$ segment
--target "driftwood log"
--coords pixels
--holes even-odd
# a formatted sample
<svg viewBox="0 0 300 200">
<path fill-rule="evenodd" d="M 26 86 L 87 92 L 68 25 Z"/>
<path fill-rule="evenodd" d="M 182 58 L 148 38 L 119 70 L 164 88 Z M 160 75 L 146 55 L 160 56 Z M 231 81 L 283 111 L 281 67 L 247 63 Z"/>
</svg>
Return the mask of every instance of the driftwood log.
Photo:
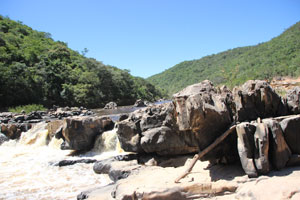
<svg viewBox="0 0 300 200">
<path fill-rule="evenodd" d="M 184 173 L 178 177 L 175 181 L 175 183 L 179 183 L 180 180 L 185 177 L 189 174 L 196 163 L 198 159 L 202 158 L 203 156 L 209 152 L 219 144 L 231 133 L 236 129 L 236 125 L 233 125 L 224 133 L 220 136 L 211 144 L 202 151 L 195 155 L 193 159 L 188 167 Z"/>
</svg>

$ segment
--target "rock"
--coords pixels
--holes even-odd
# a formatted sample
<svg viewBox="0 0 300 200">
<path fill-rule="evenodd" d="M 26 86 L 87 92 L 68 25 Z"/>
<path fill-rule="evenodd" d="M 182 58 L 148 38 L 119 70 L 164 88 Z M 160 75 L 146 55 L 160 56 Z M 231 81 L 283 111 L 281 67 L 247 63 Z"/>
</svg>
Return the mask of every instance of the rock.
<svg viewBox="0 0 300 200">
<path fill-rule="evenodd" d="M 76 160 L 62 160 L 55 164 L 54 165 L 54 166 L 58 166 L 60 167 L 72 165 L 79 163 L 83 163 L 87 164 L 94 163 L 98 160 L 95 159 L 80 159 Z"/>
<path fill-rule="evenodd" d="M 12 124 L 2 124 L 1 127 L 1 132 L 6 135 L 9 139 L 18 139 L 21 135 L 21 133 L 29 130 L 32 126 L 31 124 L 21 123 L 14 123 Z"/>
<path fill-rule="evenodd" d="M 184 137 L 180 135 L 181 134 L 177 132 L 177 133 L 168 127 L 164 126 L 156 128 L 150 129 L 142 133 L 143 137 L 141 139 L 141 146 L 146 153 L 151 153 L 155 152 L 159 155 L 177 155 L 184 154 L 197 151 L 198 149 L 197 147 L 193 146 L 188 146 L 183 139 Z"/>
<path fill-rule="evenodd" d="M 63 138 L 70 148 L 76 150 L 89 150 L 94 147 L 93 146 L 95 141 L 96 136 L 99 135 L 106 130 L 107 127 L 113 127 L 112 125 L 113 123 L 111 119 L 107 117 L 72 117 L 64 119 L 63 123 L 63 127 L 62 134 Z"/>
<path fill-rule="evenodd" d="M 121 179 L 127 178 L 133 171 L 134 170 L 136 170 L 141 167 L 138 165 L 137 160 L 127 161 L 117 161 L 113 158 L 109 159 L 108 159 L 96 162 L 93 167 L 94 172 L 98 174 L 108 174 L 111 180 L 115 182 Z"/>
<path fill-rule="evenodd" d="M 136 101 L 134 105 L 134 107 L 146 107 L 146 105 L 144 101 L 140 99 L 136 100 Z"/>
<path fill-rule="evenodd" d="M 269 152 L 269 130 L 266 124 L 262 123 L 259 120 L 258 123 L 256 126 L 256 130 L 254 134 L 254 142 L 255 146 L 254 159 L 256 168 L 258 173 L 261 174 L 266 174 L 270 171 Z"/>
<path fill-rule="evenodd" d="M 104 109 L 117 109 L 117 104 L 114 102 L 110 102 L 105 105 Z"/>
<path fill-rule="evenodd" d="M 13 119 L 15 122 L 22 123 L 24 120 L 25 122 L 25 115 L 17 115 L 13 117 Z"/>
<path fill-rule="evenodd" d="M 286 142 L 290 148 L 292 154 L 299 154 L 300 156 L 300 117 L 298 114 L 297 116 L 293 116 L 285 119 L 280 122 L 280 125 L 284 133 L 284 137 Z"/>
<path fill-rule="evenodd" d="M 254 135 L 256 128 L 256 126 L 247 122 L 243 122 L 243 123 L 237 125 L 236 130 L 238 138 L 238 151 L 241 163 L 244 170 L 246 174 L 250 177 L 256 177 L 258 176 L 255 165 L 254 160 L 255 145 L 254 144 Z"/>
<path fill-rule="evenodd" d="M 61 134 L 60 136 L 58 135 L 57 138 L 61 138 L 62 137 L 62 130 L 63 124 L 63 120 L 56 120 L 52 121 L 47 124 L 47 128 L 50 141 L 56 134 L 58 134 L 58 132 L 61 132 L 60 134 Z"/>
<path fill-rule="evenodd" d="M 0 145 L 1 145 L 5 142 L 9 140 L 7 137 L 5 137 L 7 136 L 2 133 L 0 133 Z"/>
<path fill-rule="evenodd" d="M 288 91 L 286 96 L 287 98 L 287 102 L 290 113 L 295 114 L 300 114 L 300 87 L 298 86 L 297 86 L 292 89 Z"/>
<path fill-rule="evenodd" d="M 270 138 L 269 151 L 269 157 L 273 167 L 276 169 L 281 169 L 285 167 L 287 162 L 289 161 L 291 155 L 291 151 L 286 142 L 284 138 L 284 135 L 279 123 L 279 122 L 276 121 L 272 119 L 266 119 L 268 120 L 263 120 L 263 123 L 267 125 L 268 128 L 270 133 L 269 138 Z"/>
<path fill-rule="evenodd" d="M 236 120 L 240 122 L 245 121 L 256 120 L 259 116 L 261 118 L 274 117 L 288 114 L 287 113 L 287 106 L 283 102 L 280 96 L 274 92 L 274 91 L 266 81 L 254 80 L 256 81 L 250 80 L 238 88 L 234 88 L 233 92 L 234 100 L 236 108 L 236 117 L 235 115 Z"/>
<path fill-rule="evenodd" d="M 198 145 L 201 150 L 207 147 L 218 137 L 228 129 L 232 122 L 231 112 L 228 108 L 230 106 L 226 97 L 230 97 L 230 93 L 226 93 L 226 91 L 219 93 L 218 92 L 210 81 L 207 80 L 200 83 L 189 86 L 178 93 L 173 95 L 173 100 L 175 105 L 176 113 L 176 120 L 180 131 L 189 131 L 193 134 Z M 222 154 L 227 152 L 221 151 L 222 147 L 220 146 L 203 157 L 203 160 L 212 159 L 218 159 L 223 156 Z M 222 143 L 223 145 L 227 145 L 232 146 L 232 144 Z M 226 148 L 223 149 L 230 149 L 230 147 Z M 234 152 L 229 152 L 230 155 Z"/>
</svg>

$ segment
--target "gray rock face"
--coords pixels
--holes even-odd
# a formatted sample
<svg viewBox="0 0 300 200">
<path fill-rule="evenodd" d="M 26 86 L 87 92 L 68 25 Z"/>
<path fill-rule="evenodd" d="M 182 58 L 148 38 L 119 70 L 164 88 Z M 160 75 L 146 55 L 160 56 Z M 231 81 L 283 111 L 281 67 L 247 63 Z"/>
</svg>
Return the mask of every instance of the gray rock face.
<svg viewBox="0 0 300 200">
<path fill-rule="evenodd" d="M 254 80 L 249 80 L 243 85 L 239 88 L 234 88 L 233 92 L 235 105 L 236 105 L 236 120 L 241 122 L 244 121 L 256 120 L 259 116 L 261 118 L 274 117 L 288 114 L 287 113 L 287 108 L 281 99 L 279 95 L 275 93 L 268 83 L 265 81 L 258 80 L 252 81 Z"/>
<path fill-rule="evenodd" d="M 284 137 L 286 142 L 290 148 L 291 152 L 294 154 L 300 154 L 300 116 L 299 115 L 285 119 L 280 122 L 280 125 L 284 133 Z"/>
<path fill-rule="evenodd" d="M 236 130 L 238 138 L 238 151 L 242 166 L 246 174 L 250 177 L 256 177 L 258 176 L 255 165 L 254 160 L 255 145 L 254 144 L 254 134 L 256 130 L 256 126 L 247 122 L 240 123 L 242 124 L 237 125 Z"/>
<path fill-rule="evenodd" d="M 113 123 L 111 119 L 106 117 L 72 117 L 64 119 L 62 132 L 62 136 L 65 141 L 70 148 L 76 150 L 88 150 L 92 148 L 94 144 L 96 135 L 99 135 L 107 129 L 107 127 L 113 127 L 112 125 Z"/>
<path fill-rule="evenodd" d="M 300 114 L 300 87 L 298 86 L 297 86 L 292 89 L 288 91 L 287 96 L 287 102 L 289 109 L 289 111 L 293 114 Z"/>
</svg>

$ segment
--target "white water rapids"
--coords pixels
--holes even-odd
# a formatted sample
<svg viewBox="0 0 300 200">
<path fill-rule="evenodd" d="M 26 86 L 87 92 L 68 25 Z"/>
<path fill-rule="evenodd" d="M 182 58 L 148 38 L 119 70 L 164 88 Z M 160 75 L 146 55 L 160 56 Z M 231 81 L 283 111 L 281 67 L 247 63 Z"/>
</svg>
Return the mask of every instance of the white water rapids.
<svg viewBox="0 0 300 200">
<path fill-rule="evenodd" d="M 0 200 L 15 200 L 50 199 L 75 199 L 78 194 L 85 190 L 107 184 L 111 182 L 107 175 L 103 175 L 95 174 L 93 170 L 93 164 L 88 164 L 80 163 L 73 165 L 61 167 L 55 166 L 50 163 L 55 163 L 61 160 L 67 159 L 72 160 L 85 158 L 100 159 L 118 154 L 120 152 L 116 150 L 117 142 L 115 130 L 106 132 L 97 138 L 95 148 L 84 156 L 67 156 L 72 151 L 64 150 L 60 150 L 59 147 L 62 141 L 53 138 L 47 146 L 46 141 L 48 133 L 46 128 L 46 123 L 39 123 L 27 132 L 23 133 L 21 137 L 17 142 L 13 140 L 3 143 L 0 147 Z"/>
</svg>

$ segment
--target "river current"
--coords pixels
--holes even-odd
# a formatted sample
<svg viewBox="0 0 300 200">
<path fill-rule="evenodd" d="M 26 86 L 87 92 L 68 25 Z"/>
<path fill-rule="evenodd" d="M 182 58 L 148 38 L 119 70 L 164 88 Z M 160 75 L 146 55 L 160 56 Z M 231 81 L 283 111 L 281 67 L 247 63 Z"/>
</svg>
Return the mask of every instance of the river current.
<svg viewBox="0 0 300 200">
<path fill-rule="evenodd" d="M 36 125 L 27 132 L 22 133 L 21 138 L 17 141 L 13 140 L 3 143 L 0 147 L 0 200 L 12 200 L 53 199 L 75 199 L 80 192 L 98 186 L 105 185 L 111 182 L 107 175 L 101 175 L 93 173 L 93 164 L 83 164 L 79 163 L 74 165 L 60 167 L 53 165 L 57 162 L 66 159 L 74 160 L 84 158 L 101 159 L 119 154 L 122 149 L 117 149 L 117 140 L 115 130 L 105 132 L 97 138 L 96 143 L 97 148 L 93 149 L 85 155 L 77 156 L 68 156 L 72 152 L 68 150 L 60 150 L 60 145 L 62 141 L 53 138 L 48 145 L 46 144 L 48 132 L 46 128 L 46 123 L 43 122 Z"/>
</svg>

